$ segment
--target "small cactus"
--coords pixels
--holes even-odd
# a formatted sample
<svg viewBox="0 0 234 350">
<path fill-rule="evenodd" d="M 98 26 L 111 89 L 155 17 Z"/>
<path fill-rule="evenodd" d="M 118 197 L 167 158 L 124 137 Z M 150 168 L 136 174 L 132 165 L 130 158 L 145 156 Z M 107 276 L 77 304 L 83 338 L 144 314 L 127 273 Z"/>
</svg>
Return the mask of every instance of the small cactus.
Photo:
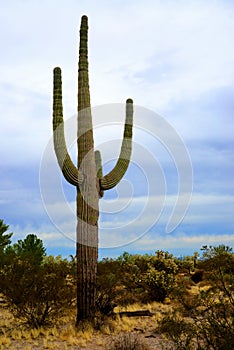
<svg viewBox="0 0 234 350">
<path fill-rule="evenodd" d="M 78 135 L 77 139 L 78 151 L 78 166 L 74 165 L 68 153 L 64 135 L 64 128 L 62 98 L 62 84 L 61 69 L 58 67 L 54 68 L 53 114 L 53 128 L 54 146 L 58 163 L 66 180 L 71 184 L 76 186 L 77 192 L 77 312 L 77 323 L 81 320 L 92 318 L 95 310 L 96 292 L 96 282 L 98 251 L 98 223 L 99 211 L 98 206 L 99 198 L 103 196 L 104 191 L 112 188 L 117 185 L 124 175 L 128 167 L 130 160 L 132 144 L 133 102 L 130 98 L 126 102 L 126 118 L 123 139 L 119 157 L 115 166 L 107 175 L 103 176 L 102 169 L 101 155 L 99 151 L 94 151 L 92 120 L 90 102 L 88 62 L 88 20 L 87 16 L 82 16 L 80 31 L 80 40 L 78 74 Z"/>
</svg>

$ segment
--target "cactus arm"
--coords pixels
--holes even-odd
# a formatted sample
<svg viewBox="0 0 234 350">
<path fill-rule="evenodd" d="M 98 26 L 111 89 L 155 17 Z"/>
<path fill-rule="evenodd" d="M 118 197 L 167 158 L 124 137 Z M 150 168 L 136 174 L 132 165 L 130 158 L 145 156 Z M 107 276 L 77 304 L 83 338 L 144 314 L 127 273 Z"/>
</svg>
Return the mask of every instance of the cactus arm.
<svg viewBox="0 0 234 350">
<path fill-rule="evenodd" d="M 132 136 L 133 114 L 133 101 L 129 98 L 126 102 L 126 118 L 125 123 L 124 134 L 120 154 L 117 162 L 114 168 L 106 175 L 100 179 L 100 190 L 107 190 L 112 188 L 116 186 L 120 181 L 124 175 L 128 167 L 130 160 L 132 148 Z"/>
<path fill-rule="evenodd" d="M 101 155 L 100 151 L 96 150 L 98 151 L 95 151 L 95 162 L 96 166 L 97 182 L 97 188 L 99 195 L 100 198 L 103 197 L 104 193 L 102 189 L 101 191 L 100 185 L 100 181 L 98 181 L 102 178 L 103 174 L 102 165 Z"/>
<path fill-rule="evenodd" d="M 73 185 L 78 186 L 78 183 L 82 182 L 82 175 L 78 173 L 78 169 L 73 163 L 68 153 L 65 140 L 64 131 L 63 111 L 62 102 L 62 87 L 61 70 L 58 66 L 54 70 L 54 79 L 53 102 L 53 130 L 54 146 L 56 155 L 59 165 L 66 180 Z"/>
</svg>

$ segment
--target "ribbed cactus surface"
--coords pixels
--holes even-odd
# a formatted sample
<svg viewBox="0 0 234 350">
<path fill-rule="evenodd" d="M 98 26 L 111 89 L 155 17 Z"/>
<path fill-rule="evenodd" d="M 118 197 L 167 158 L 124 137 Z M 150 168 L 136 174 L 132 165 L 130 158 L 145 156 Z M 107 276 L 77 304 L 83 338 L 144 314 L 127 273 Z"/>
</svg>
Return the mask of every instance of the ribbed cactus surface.
<svg viewBox="0 0 234 350">
<path fill-rule="evenodd" d="M 62 84 L 61 69 L 57 67 L 54 70 L 53 113 L 53 125 L 54 145 L 55 151 L 59 165 L 66 180 L 71 184 L 76 186 L 77 192 L 77 312 L 77 321 L 92 318 L 95 311 L 96 289 L 96 282 L 98 251 L 98 226 L 99 208 L 98 206 L 99 198 L 103 196 L 104 191 L 112 188 L 117 185 L 124 175 L 130 162 L 132 143 L 133 102 L 130 98 L 126 102 L 126 118 L 123 139 L 120 154 L 115 166 L 109 173 L 103 176 L 102 167 L 101 155 L 99 151 L 94 151 L 94 146 L 92 120 L 90 101 L 88 64 L 88 20 L 87 16 L 82 16 L 81 22 L 78 73 L 78 131 L 77 135 L 78 155 L 77 166 L 73 164 L 67 150 L 64 134 L 64 128 L 62 98 Z"/>
</svg>

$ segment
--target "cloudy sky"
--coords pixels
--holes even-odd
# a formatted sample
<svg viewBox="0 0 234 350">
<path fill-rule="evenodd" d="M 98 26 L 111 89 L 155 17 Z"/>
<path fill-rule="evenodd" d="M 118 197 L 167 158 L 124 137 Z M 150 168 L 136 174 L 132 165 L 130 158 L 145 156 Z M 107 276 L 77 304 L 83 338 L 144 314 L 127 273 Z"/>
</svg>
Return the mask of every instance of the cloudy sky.
<svg viewBox="0 0 234 350">
<path fill-rule="evenodd" d="M 205 244 L 214 245 L 223 243 L 234 247 L 234 153 L 234 63 L 234 3 L 229 0 L 188 1 L 158 0 L 131 1 L 57 0 L 11 0 L 1 2 L 0 21 L 1 54 L 0 59 L 0 113 L 1 117 L 0 142 L 0 216 L 14 233 L 14 241 L 24 238 L 28 233 L 34 233 L 42 238 L 48 254 L 75 255 L 75 189 L 64 182 L 57 166 L 51 142 L 52 130 L 52 71 L 55 66 L 61 66 L 63 74 L 63 98 L 66 135 L 75 161 L 74 143 L 76 130 L 77 62 L 78 34 L 81 15 L 86 14 L 89 18 L 89 50 L 90 84 L 94 121 L 95 144 L 102 152 L 105 172 L 111 169 L 118 154 L 121 140 L 124 117 L 124 101 L 131 96 L 135 103 L 133 155 L 132 163 L 118 188 L 107 192 L 100 202 L 100 256 L 116 256 L 125 251 L 133 253 L 152 253 L 158 249 L 168 250 L 176 255 L 191 254 Z"/>
</svg>

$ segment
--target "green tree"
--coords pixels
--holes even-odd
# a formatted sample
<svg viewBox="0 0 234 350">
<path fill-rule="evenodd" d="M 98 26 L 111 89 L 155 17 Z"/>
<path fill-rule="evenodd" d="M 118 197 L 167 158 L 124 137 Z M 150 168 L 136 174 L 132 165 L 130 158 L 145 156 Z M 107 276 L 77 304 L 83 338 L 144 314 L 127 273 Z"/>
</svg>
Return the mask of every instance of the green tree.
<svg viewBox="0 0 234 350">
<path fill-rule="evenodd" d="M 11 236 L 12 238 L 13 233 L 9 233 L 7 234 L 4 232 L 8 231 L 9 225 L 4 224 L 3 220 L 0 220 L 0 254 L 2 254 L 5 250 L 8 245 L 10 245 L 11 241 Z"/>
<path fill-rule="evenodd" d="M 16 256 L 22 260 L 26 260 L 32 264 L 39 265 L 41 264 L 46 254 L 46 250 L 44 246 L 43 245 L 43 241 L 40 239 L 34 234 L 28 234 L 24 240 L 20 240 L 12 246 L 8 247 L 7 251 L 8 257 L 11 257 Z"/>
<path fill-rule="evenodd" d="M 4 224 L 3 220 L 0 220 L 0 267 L 4 265 L 6 258 L 6 252 L 7 248 L 11 243 L 11 238 L 13 234 L 14 233 L 6 233 L 6 231 L 8 231 L 9 226 L 5 224 Z"/>
<path fill-rule="evenodd" d="M 203 251 L 203 260 L 205 260 L 219 257 L 228 255 L 226 254 L 228 253 L 232 253 L 232 247 L 226 246 L 222 244 L 218 246 L 208 246 L 206 245 L 202 246 L 201 250 Z"/>
</svg>

